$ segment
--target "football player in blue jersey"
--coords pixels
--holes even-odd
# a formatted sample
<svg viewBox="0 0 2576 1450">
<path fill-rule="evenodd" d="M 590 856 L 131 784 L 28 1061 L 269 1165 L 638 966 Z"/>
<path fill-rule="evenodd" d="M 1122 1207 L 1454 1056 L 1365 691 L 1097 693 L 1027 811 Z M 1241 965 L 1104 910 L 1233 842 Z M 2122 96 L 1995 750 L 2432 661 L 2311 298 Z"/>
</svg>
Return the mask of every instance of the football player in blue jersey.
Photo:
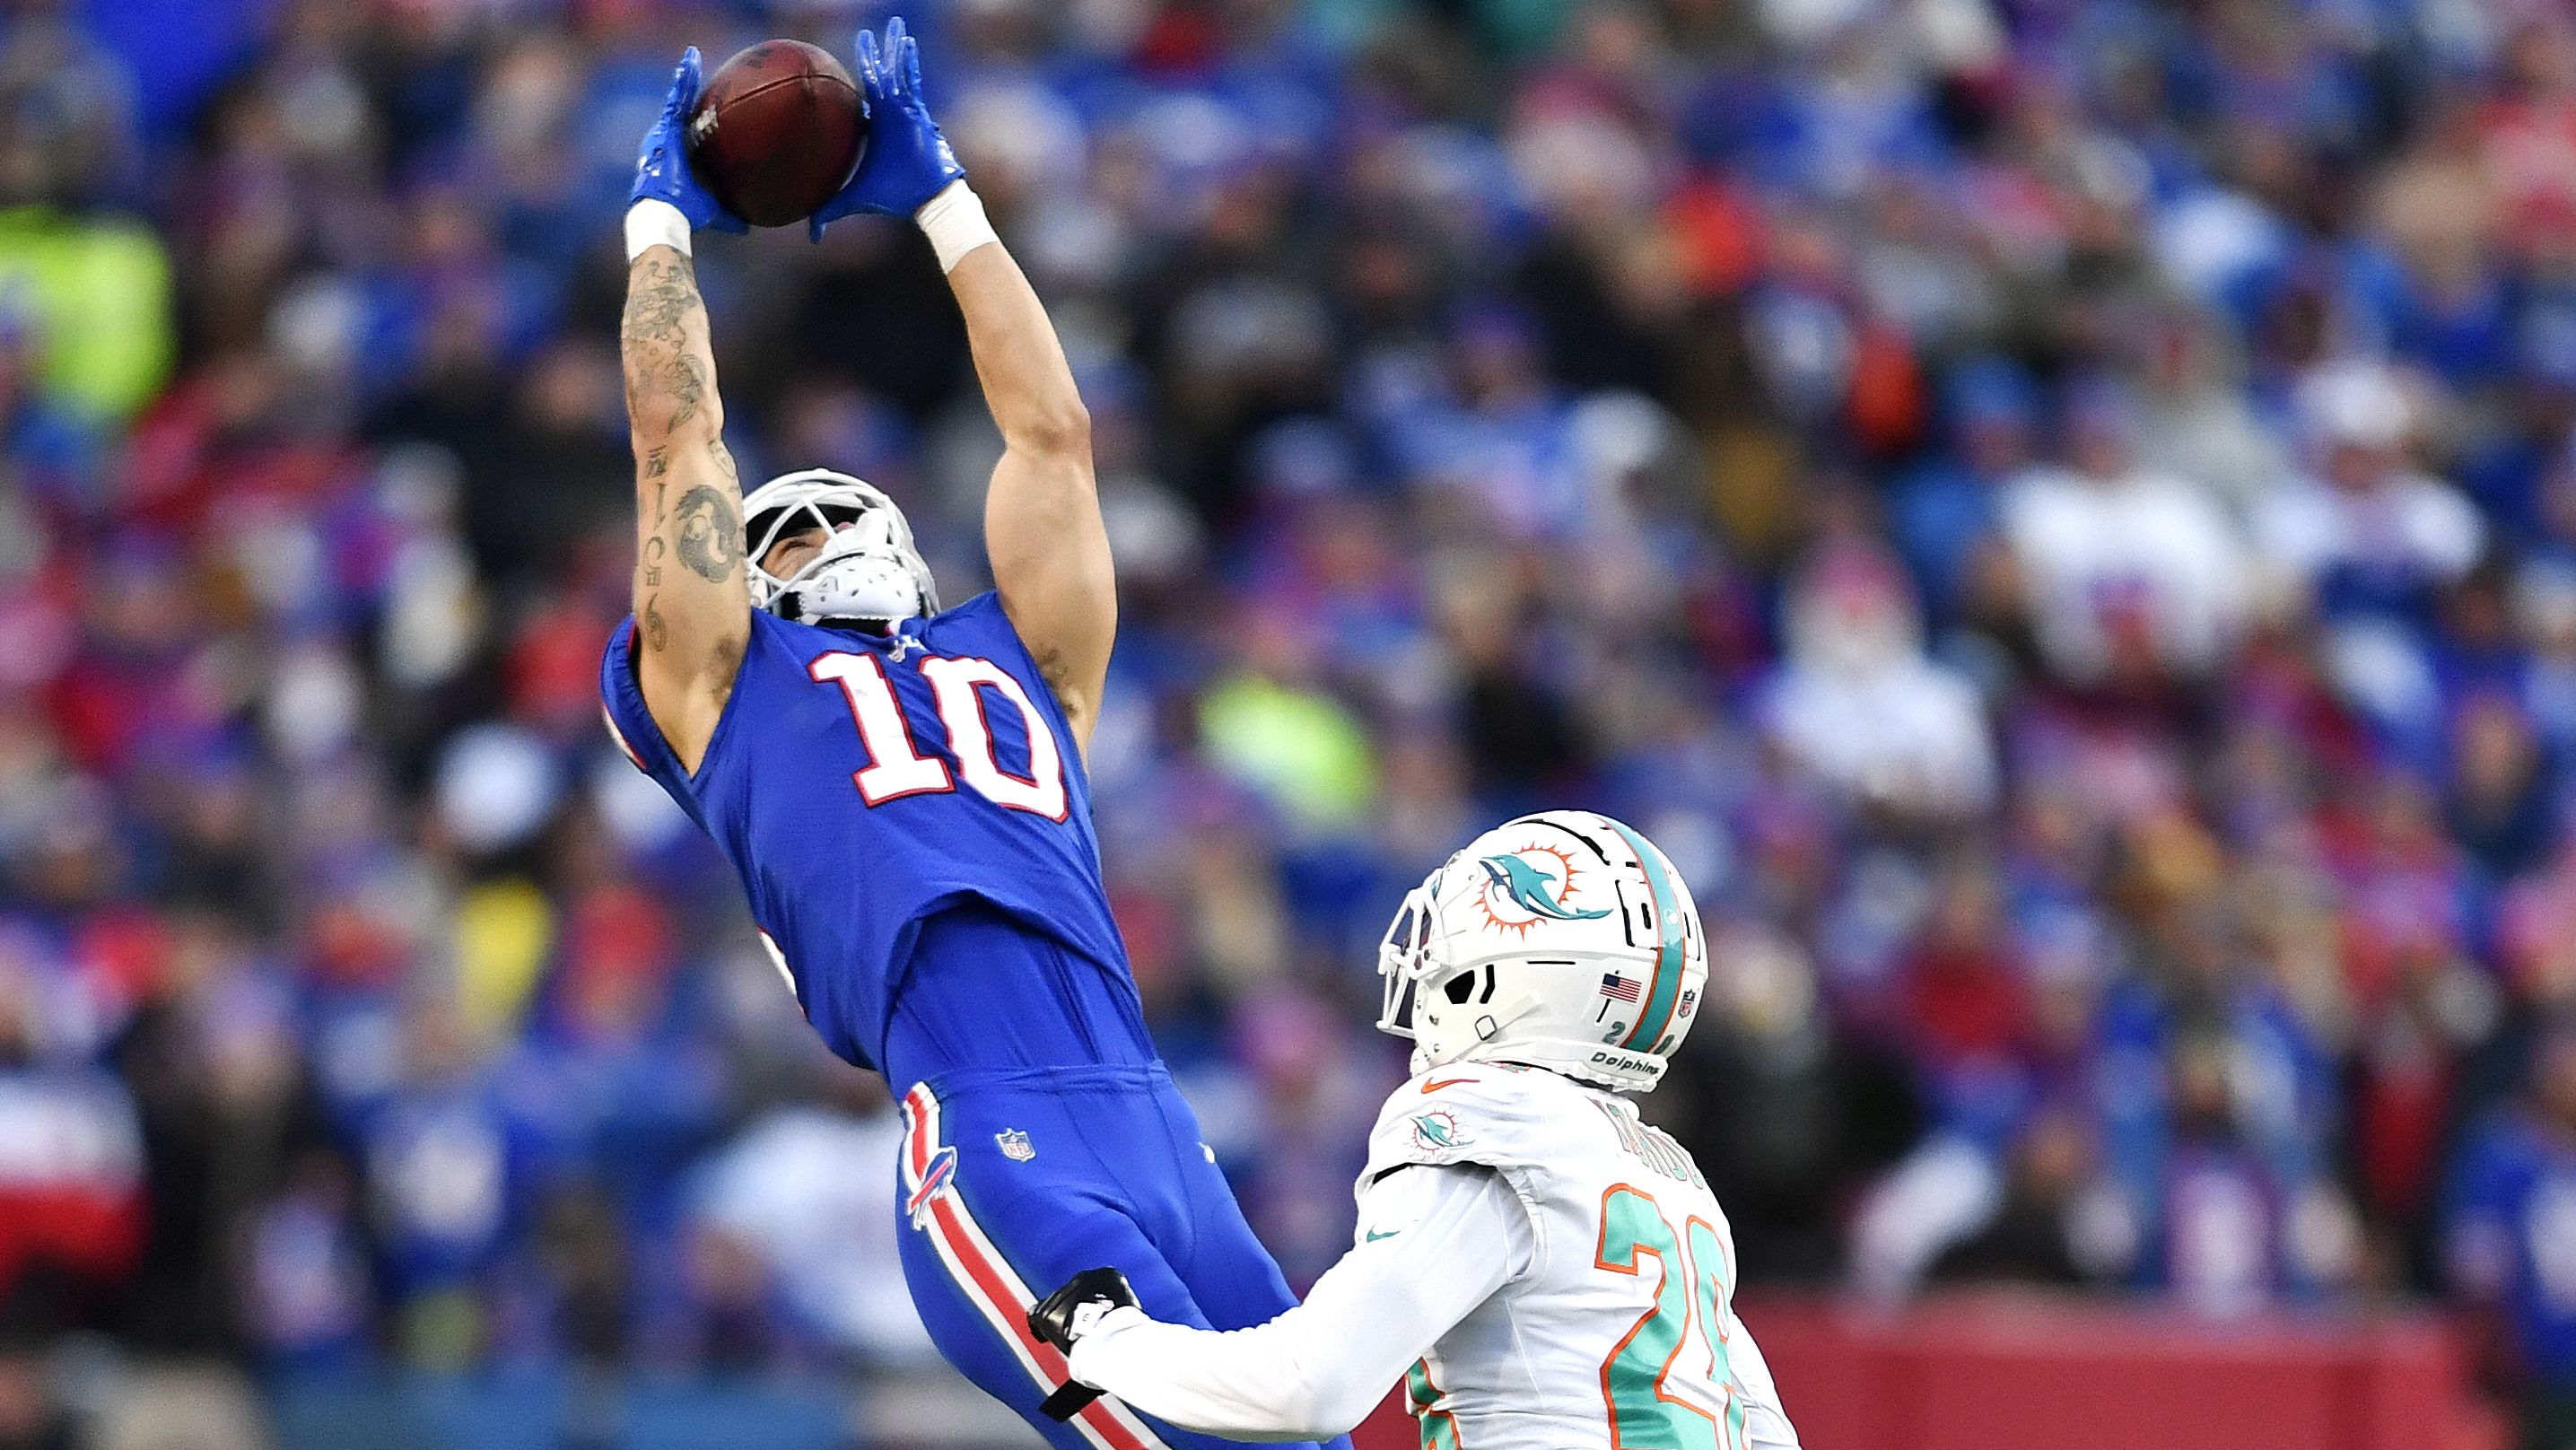
<svg viewBox="0 0 2576 1450">
<path fill-rule="evenodd" d="M 640 509 L 634 616 L 611 637 L 601 675 L 607 715 L 626 752 L 716 839 L 743 881 L 752 914 L 812 1025 L 842 1058 L 881 1071 L 901 1094 L 907 1129 L 898 1185 L 906 1282 L 936 1342 L 953 1364 L 1068 1450 L 1217 1444 L 1077 1392 L 1039 1411 L 1066 1376 L 1063 1358 L 1028 1329 L 1032 1293 L 1095 1263 L 1120 1263 L 1156 1317 L 1220 1329 L 1263 1323 L 1295 1302 L 1234 1202 L 1151 1044 L 1102 882 L 1082 753 L 1096 720 L 1116 622 L 1112 564 L 1096 497 L 1086 412 L 1042 304 L 996 236 L 923 101 L 916 48 L 900 20 L 857 38 L 857 68 L 873 131 L 857 170 L 812 228 L 860 210 L 912 218 L 926 234 L 963 314 L 977 374 L 1006 448 L 988 486 L 986 540 L 997 590 L 945 610 L 900 510 L 869 484 L 818 468 L 775 478 L 743 498 L 725 441 L 707 318 L 691 268 L 695 229 L 742 229 L 689 173 L 681 135 L 702 81 L 690 50 L 642 152 L 626 223 L 630 275 L 621 342 Z"/>
</svg>

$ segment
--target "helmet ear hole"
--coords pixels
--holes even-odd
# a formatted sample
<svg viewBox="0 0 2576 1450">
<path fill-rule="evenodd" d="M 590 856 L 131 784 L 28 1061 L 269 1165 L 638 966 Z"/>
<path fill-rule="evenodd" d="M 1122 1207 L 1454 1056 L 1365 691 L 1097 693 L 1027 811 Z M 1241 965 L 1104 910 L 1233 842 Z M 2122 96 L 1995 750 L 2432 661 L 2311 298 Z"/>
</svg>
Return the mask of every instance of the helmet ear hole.
<svg viewBox="0 0 2576 1450">
<path fill-rule="evenodd" d="M 1453 1005 L 1465 1005 L 1473 995 L 1477 984 L 1477 974 L 1471 971 L 1460 973 L 1450 978 L 1442 988 L 1444 994 Z"/>
</svg>

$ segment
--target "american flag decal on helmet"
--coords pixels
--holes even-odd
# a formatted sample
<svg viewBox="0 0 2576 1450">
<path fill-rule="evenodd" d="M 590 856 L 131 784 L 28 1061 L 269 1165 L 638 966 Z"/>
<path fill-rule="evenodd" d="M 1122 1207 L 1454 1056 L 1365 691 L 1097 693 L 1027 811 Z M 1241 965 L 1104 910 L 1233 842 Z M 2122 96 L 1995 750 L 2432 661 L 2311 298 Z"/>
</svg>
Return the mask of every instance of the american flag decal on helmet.
<svg viewBox="0 0 2576 1450">
<path fill-rule="evenodd" d="M 1642 987 L 1633 980 L 1624 978 L 1615 973 L 1608 973 L 1602 978 L 1601 993 L 1605 996 L 1631 1005 L 1641 1001 Z"/>
</svg>

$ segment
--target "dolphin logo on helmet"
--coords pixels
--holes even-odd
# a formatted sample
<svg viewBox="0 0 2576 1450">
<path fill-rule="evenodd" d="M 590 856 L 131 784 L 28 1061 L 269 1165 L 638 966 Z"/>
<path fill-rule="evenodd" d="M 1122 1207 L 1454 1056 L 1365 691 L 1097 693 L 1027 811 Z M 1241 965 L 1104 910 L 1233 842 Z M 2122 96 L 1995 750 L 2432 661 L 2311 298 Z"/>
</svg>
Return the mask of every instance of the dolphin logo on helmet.
<svg viewBox="0 0 2576 1450">
<path fill-rule="evenodd" d="M 1541 869 L 1520 855 L 1499 855 L 1480 858 L 1478 863 L 1488 876 L 1490 886 L 1504 891 L 1512 902 L 1536 917 L 1565 921 L 1596 919 L 1610 914 L 1607 908 L 1576 911 L 1563 907 L 1549 889 L 1559 879 L 1558 874 Z"/>
<path fill-rule="evenodd" d="M 1708 966 L 1705 936 L 1687 886 L 1663 853 L 1630 826 L 1590 811 L 1552 811 L 1513 820 L 1472 840 L 1408 894 L 1379 951 L 1385 994 L 1380 1028 L 1413 1039 L 1415 1073 L 1454 1061 L 1500 1062 L 1542 1068 L 1617 1091 L 1649 1091 L 1660 1079 L 1704 1001 Z"/>
</svg>

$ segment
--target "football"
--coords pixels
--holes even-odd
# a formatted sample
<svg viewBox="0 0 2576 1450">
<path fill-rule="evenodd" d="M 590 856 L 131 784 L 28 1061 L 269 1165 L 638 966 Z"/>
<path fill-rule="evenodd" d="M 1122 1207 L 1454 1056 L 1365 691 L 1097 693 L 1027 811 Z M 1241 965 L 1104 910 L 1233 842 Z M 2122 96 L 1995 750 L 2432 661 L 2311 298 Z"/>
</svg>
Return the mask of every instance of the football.
<svg viewBox="0 0 2576 1450">
<path fill-rule="evenodd" d="M 852 172 L 865 140 L 865 119 L 851 74 L 829 52 L 801 41 L 774 39 L 754 44 L 730 58 L 709 78 L 687 125 L 689 164 L 702 183 L 731 213 L 756 226 L 784 226 L 807 218 L 834 194 Z"/>
</svg>

